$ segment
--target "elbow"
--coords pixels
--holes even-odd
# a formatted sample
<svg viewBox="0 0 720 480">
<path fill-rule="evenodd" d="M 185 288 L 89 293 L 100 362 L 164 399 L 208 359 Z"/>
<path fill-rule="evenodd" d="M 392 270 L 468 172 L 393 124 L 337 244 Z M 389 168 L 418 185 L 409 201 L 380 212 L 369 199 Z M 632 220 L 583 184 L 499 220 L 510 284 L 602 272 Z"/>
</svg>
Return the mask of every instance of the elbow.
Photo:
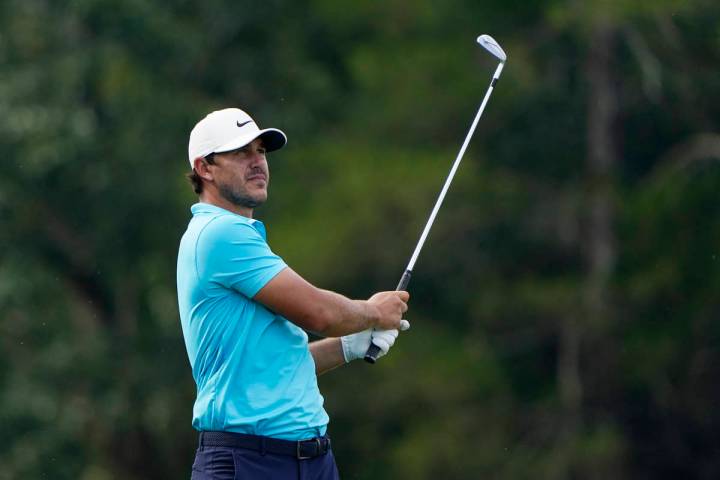
<svg viewBox="0 0 720 480">
<path fill-rule="evenodd" d="M 304 324 L 305 329 L 313 333 L 324 337 L 333 336 L 333 333 L 336 322 L 336 318 L 328 308 L 318 307 L 306 317 Z"/>
</svg>

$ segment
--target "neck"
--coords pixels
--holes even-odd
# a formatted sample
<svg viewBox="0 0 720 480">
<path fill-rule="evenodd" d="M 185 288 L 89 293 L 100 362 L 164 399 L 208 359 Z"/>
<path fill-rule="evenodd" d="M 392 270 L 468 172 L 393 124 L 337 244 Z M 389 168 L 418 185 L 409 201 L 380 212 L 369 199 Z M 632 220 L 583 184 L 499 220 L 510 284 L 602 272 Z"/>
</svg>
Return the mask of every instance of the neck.
<svg viewBox="0 0 720 480">
<path fill-rule="evenodd" d="M 248 218 L 253 218 L 253 209 L 248 207 L 239 206 L 230 202 L 215 192 L 204 191 L 199 196 L 200 202 L 211 204 L 245 217 Z"/>
</svg>

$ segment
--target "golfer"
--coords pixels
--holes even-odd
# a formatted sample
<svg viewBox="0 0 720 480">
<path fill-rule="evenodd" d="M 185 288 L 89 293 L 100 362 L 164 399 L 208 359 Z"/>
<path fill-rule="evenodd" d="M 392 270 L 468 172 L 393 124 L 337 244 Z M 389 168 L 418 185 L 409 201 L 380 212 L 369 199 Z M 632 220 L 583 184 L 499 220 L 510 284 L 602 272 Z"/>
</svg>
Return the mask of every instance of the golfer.
<svg viewBox="0 0 720 480">
<path fill-rule="evenodd" d="M 192 479 L 338 479 L 338 472 L 326 431 L 329 420 L 317 384 L 317 375 L 363 356 L 372 341 L 381 348 L 381 354 L 387 354 L 399 331 L 410 326 L 402 317 L 407 308 L 408 292 L 379 292 L 367 300 L 351 300 L 339 294 L 317 288 L 296 273 L 268 246 L 264 224 L 253 218 L 253 210 L 267 200 L 270 177 L 266 154 L 286 145 L 286 134 L 274 128 L 260 129 L 248 114 L 235 107 L 210 113 L 193 128 L 189 141 L 190 181 L 200 201 L 191 207 L 192 217 L 179 245 L 177 269 L 178 302 L 184 339 L 198 392 L 193 411 L 193 427 L 200 431 L 199 446 L 192 469 Z M 308 344 L 308 331 L 325 338 Z"/>
</svg>

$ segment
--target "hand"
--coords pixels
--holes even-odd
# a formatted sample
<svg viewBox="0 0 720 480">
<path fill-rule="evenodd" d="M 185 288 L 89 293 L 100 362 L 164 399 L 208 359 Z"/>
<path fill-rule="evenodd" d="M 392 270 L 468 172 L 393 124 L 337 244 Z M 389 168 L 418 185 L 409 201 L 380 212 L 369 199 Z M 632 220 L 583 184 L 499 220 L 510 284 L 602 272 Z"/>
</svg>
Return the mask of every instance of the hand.
<svg viewBox="0 0 720 480">
<path fill-rule="evenodd" d="M 371 343 L 376 344 L 380 349 L 379 358 L 387 354 L 389 350 L 393 345 L 399 333 L 397 329 L 385 330 L 378 330 L 368 329 L 363 331 L 341 337 L 341 342 L 344 358 L 347 363 L 353 360 L 364 357 Z M 404 331 L 410 328 L 408 320 L 402 319 L 400 323 L 400 330 Z"/>
<path fill-rule="evenodd" d="M 376 310 L 376 318 L 375 327 L 379 330 L 390 330 L 400 328 L 402 316 L 408 309 L 407 302 L 409 299 L 409 293 L 405 291 L 386 291 L 376 293 L 367 301 L 370 306 Z"/>
</svg>

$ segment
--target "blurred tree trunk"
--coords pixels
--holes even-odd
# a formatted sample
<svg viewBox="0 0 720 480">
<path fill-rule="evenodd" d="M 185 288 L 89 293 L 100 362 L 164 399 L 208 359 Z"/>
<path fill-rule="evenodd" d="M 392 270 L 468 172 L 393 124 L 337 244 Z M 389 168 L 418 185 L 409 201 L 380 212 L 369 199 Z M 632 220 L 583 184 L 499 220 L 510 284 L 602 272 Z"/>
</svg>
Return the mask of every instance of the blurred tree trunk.
<svg viewBox="0 0 720 480">
<path fill-rule="evenodd" d="M 618 107 L 611 61 L 616 32 L 609 22 L 599 21 L 591 28 L 585 72 L 588 90 L 585 214 L 583 221 L 582 248 L 586 271 L 585 281 L 581 287 L 580 317 L 569 315 L 561 326 L 558 365 L 558 380 L 563 413 L 561 442 L 572 451 L 564 473 L 564 478 L 586 478 L 587 472 L 577 468 L 577 441 L 582 437 L 583 391 L 581 358 L 588 331 L 607 323 L 608 318 L 609 280 L 615 264 L 616 251 L 613 227 L 614 220 L 613 193 L 613 173 L 617 163 L 617 155 L 614 148 L 613 127 Z"/>
</svg>

